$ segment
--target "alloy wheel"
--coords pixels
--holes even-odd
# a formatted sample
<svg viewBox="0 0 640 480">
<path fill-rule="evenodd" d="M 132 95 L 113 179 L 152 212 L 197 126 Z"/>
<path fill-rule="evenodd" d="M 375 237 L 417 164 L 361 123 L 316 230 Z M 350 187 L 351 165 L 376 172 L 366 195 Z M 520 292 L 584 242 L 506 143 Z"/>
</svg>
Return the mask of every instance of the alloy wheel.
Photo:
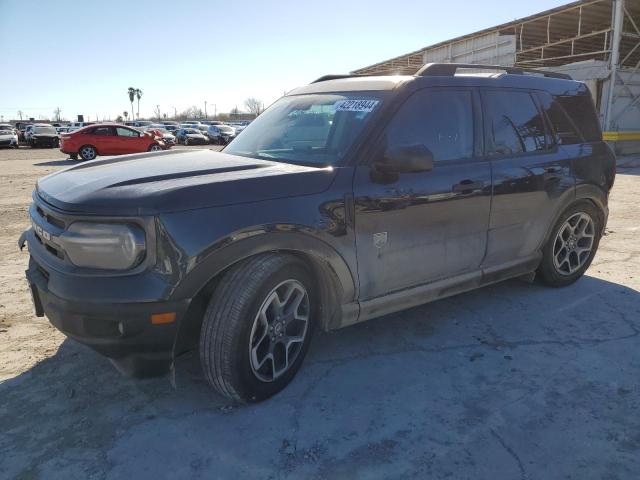
<svg viewBox="0 0 640 480">
<path fill-rule="evenodd" d="M 80 154 L 83 159 L 87 160 L 91 160 L 95 158 L 96 157 L 96 153 L 94 147 L 90 147 L 86 146 L 88 147 L 84 147 L 80 150 Z"/>
<path fill-rule="evenodd" d="M 310 309 L 309 296 L 304 286 L 296 280 L 289 279 L 276 286 L 265 298 L 254 320 L 250 337 L 249 353 L 252 371 L 260 381 L 269 382 L 274 381 L 286 373 L 293 364 L 301 351 L 308 332 Z"/>
<path fill-rule="evenodd" d="M 163 149 L 158 145 L 156 144 L 151 146 L 149 151 L 153 152 L 160 151 Z"/>
<path fill-rule="evenodd" d="M 553 249 L 553 260 L 555 269 L 559 274 L 567 276 L 571 275 L 580 269 L 589 259 L 594 242 L 595 234 L 595 225 L 593 219 L 586 213 L 582 212 L 578 212 L 567 219 L 560 228 L 555 239 Z"/>
</svg>

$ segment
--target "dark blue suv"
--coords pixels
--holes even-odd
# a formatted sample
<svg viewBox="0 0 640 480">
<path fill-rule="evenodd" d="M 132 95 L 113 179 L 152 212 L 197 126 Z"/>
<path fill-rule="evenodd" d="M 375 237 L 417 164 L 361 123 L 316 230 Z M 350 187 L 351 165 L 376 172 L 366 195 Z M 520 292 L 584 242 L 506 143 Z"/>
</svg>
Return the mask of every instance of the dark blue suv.
<svg viewBox="0 0 640 480">
<path fill-rule="evenodd" d="M 588 87 L 561 75 L 510 68 L 470 66 L 476 71 L 465 74 L 462 65 L 430 64 L 414 76 L 371 77 L 328 76 L 288 94 L 262 114 L 222 151 L 182 150 L 99 159 L 45 177 L 37 183 L 30 211 L 32 227 L 23 234 L 20 243 L 28 242 L 31 258 L 27 274 L 38 316 L 46 315 L 59 330 L 109 357 L 123 371 L 138 375 L 167 371 L 177 354 L 198 347 L 207 380 L 222 394 L 240 401 L 259 401 L 281 390 L 299 370 L 315 328 L 334 329 L 510 278 L 536 275 L 549 286 L 562 287 L 575 281 L 589 268 L 608 218 L 607 199 L 615 177 L 615 157 L 603 141 Z"/>
</svg>

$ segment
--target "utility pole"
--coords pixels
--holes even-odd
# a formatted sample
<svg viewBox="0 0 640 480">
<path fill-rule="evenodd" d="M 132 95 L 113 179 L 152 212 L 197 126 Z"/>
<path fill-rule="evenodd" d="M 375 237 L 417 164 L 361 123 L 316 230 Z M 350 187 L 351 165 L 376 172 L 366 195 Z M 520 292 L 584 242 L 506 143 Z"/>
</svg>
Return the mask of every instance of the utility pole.
<svg viewBox="0 0 640 480">
<path fill-rule="evenodd" d="M 174 109 L 174 120 L 177 120 L 177 108 L 174 106 L 169 107 Z"/>
<path fill-rule="evenodd" d="M 217 104 L 213 104 L 214 106 L 214 119 L 217 119 Z"/>
<path fill-rule="evenodd" d="M 207 110 L 207 102 L 205 99 L 204 104 L 205 120 L 208 119 Z"/>
</svg>

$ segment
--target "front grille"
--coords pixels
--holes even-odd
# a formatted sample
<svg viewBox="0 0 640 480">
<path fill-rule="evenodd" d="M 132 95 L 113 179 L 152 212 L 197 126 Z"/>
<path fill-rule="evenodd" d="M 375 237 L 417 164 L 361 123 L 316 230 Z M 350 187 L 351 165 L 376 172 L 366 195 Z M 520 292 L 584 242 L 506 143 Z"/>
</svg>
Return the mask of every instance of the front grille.
<svg viewBox="0 0 640 480">
<path fill-rule="evenodd" d="M 36 206 L 36 210 L 41 217 L 42 218 L 48 223 L 57 227 L 60 229 L 65 229 L 66 226 L 64 222 L 50 214 L 44 212 L 44 211 L 40 206 Z"/>
</svg>

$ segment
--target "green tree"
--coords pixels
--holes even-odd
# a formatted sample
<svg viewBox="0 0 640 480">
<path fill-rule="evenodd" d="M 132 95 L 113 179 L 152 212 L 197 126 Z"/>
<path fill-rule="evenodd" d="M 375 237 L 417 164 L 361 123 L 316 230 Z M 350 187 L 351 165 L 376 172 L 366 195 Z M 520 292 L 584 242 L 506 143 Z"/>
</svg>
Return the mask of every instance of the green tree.
<svg viewBox="0 0 640 480">
<path fill-rule="evenodd" d="M 143 93 L 141 89 L 136 88 L 135 90 L 135 94 L 137 99 L 137 117 L 139 120 L 139 108 L 141 96 L 143 95 Z"/>
<path fill-rule="evenodd" d="M 135 118 L 133 104 L 136 94 L 136 89 L 132 87 L 129 87 L 128 90 L 128 96 L 130 101 L 131 107 L 132 119 Z"/>
</svg>

